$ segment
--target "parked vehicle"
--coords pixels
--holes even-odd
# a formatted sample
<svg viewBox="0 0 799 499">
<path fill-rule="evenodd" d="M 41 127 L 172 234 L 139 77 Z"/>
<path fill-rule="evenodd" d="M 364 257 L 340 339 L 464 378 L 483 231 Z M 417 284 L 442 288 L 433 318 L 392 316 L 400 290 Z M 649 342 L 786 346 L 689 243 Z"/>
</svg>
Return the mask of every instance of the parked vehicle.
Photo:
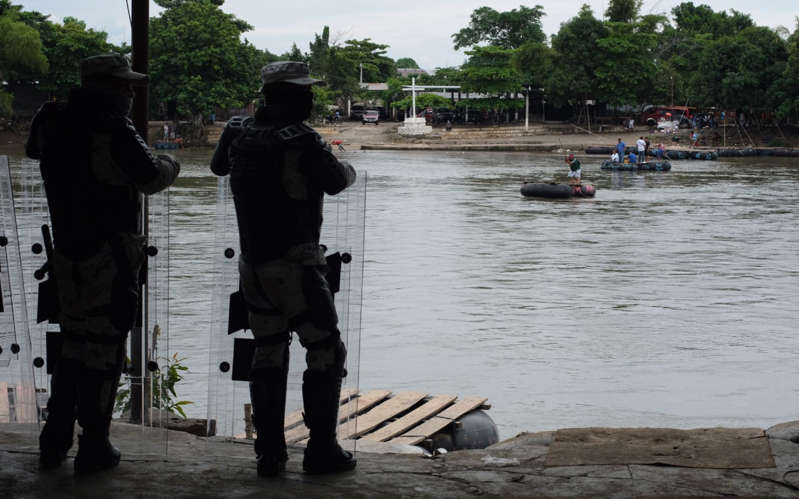
<svg viewBox="0 0 799 499">
<path fill-rule="evenodd" d="M 379 112 L 376 110 L 366 110 L 362 117 L 362 125 L 365 125 L 367 123 L 373 123 L 378 126 L 379 122 Z"/>
<path fill-rule="evenodd" d="M 434 123 L 444 123 L 448 121 L 454 122 L 456 118 L 456 114 L 453 110 L 447 109 L 439 109 L 434 112 Z"/>
<path fill-rule="evenodd" d="M 658 122 L 665 121 L 677 121 L 680 127 L 685 128 L 690 127 L 693 116 L 692 112 L 694 108 L 685 106 L 651 106 L 642 112 L 642 121 L 649 126 L 657 126 Z"/>
<path fill-rule="evenodd" d="M 353 105 L 352 107 L 351 105 L 350 115 L 350 119 L 355 120 L 361 120 L 365 112 L 366 111 L 364 106 L 360 105 Z"/>
</svg>

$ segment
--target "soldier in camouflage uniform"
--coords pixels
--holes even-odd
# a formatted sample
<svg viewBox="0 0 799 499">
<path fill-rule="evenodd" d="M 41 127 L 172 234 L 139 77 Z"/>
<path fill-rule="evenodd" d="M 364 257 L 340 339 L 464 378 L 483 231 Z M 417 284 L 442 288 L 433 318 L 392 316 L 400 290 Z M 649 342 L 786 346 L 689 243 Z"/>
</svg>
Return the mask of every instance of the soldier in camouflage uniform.
<svg viewBox="0 0 799 499">
<path fill-rule="evenodd" d="M 313 103 L 312 85 L 324 83 L 309 77 L 308 65 L 300 62 L 283 61 L 269 64 L 262 69 L 264 105 L 257 110 L 254 120 L 242 127 L 225 127 L 210 166 L 216 175 L 230 174 L 240 236 L 241 253 L 239 263 L 240 280 L 256 345 L 251 372 L 250 390 L 257 436 L 255 448 L 259 476 L 273 476 L 284 470 L 287 457 L 283 426 L 286 395 L 290 332 L 296 332 L 307 351 L 302 390 L 306 425 L 310 428 L 310 439 L 305 451 L 303 467 L 307 473 L 324 473 L 351 470 L 357 464 L 352 454 L 343 450 L 336 439 L 341 382 L 345 372 L 346 349 L 342 341 L 332 295 L 326 281 L 324 251 L 319 244 L 324 194 L 335 195 L 355 182 L 355 172 L 351 165 L 336 158 L 329 147 L 313 129 L 302 122 L 310 116 Z"/>
<path fill-rule="evenodd" d="M 48 402 L 48 418 L 40 436 L 40 468 L 45 469 L 59 467 L 71 445 L 75 418 L 83 429 L 73 468 L 77 476 L 117 466 L 121 454 L 109 441 L 108 434 L 116 394 L 125 356 L 125 341 L 137 314 L 140 269 L 144 260 L 144 236 L 140 235 L 138 225 L 142 194 L 152 194 L 171 186 L 179 172 L 179 164 L 169 155 L 154 156 L 136 131 L 128 115 L 132 103 L 134 82 L 145 83 L 146 75 L 132 71 L 127 58 L 110 53 L 81 60 L 81 87 L 71 90 L 67 104 L 48 102 L 40 109 L 33 122 L 26 148 L 28 157 L 39 160 L 52 223 L 54 252 L 51 262 L 51 276 L 56 282 L 63 347 L 52 378 L 51 396 Z"/>
</svg>

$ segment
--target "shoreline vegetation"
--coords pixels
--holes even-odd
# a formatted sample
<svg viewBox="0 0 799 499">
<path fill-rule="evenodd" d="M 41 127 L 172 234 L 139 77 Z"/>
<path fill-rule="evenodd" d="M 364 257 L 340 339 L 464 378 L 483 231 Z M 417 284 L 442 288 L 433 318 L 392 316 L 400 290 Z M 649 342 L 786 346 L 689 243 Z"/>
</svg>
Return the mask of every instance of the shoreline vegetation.
<svg viewBox="0 0 799 499">
<path fill-rule="evenodd" d="M 242 114 L 254 114 L 261 66 L 280 59 L 308 62 L 312 76 L 325 80 L 327 87 L 314 87 L 315 101 L 312 117 L 317 122 L 339 114 L 344 120 L 366 110 L 379 110 L 382 123 L 410 116 L 412 98 L 408 89 L 413 77 L 420 90 L 416 96 L 417 113 L 436 122 L 451 121 L 455 127 L 471 121 L 481 126 L 523 124 L 528 106 L 533 119 L 565 121 L 576 129 L 617 128 L 623 123 L 640 124 L 659 120 L 659 111 L 685 110 L 671 117 L 700 131 L 705 123 L 722 125 L 748 146 L 786 146 L 783 128 L 799 122 L 799 17 L 786 13 L 784 26 L 759 26 L 749 14 L 732 9 L 715 11 L 707 5 L 682 2 L 667 11 L 644 10 L 642 0 L 609 0 L 605 12 L 595 12 L 587 5 L 574 7 L 573 16 L 561 24 L 556 33 L 544 34 L 542 20 L 547 14 L 541 5 L 501 11 L 485 6 L 472 11 L 467 25 L 451 35 L 442 34 L 443 43 L 465 52 L 464 62 L 457 66 L 422 69 L 412 57 L 388 57 L 389 45 L 368 38 L 339 40 L 334 27 L 322 25 L 305 51 L 296 45 L 281 55 L 255 46 L 244 37 L 256 27 L 221 8 L 225 0 L 155 0 L 162 10 L 149 20 L 150 119 L 174 122 L 186 143 L 204 143 L 206 125 Z M 64 100 L 70 88 L 79 85 L 79 60 L 103 52 L 130 53 L 130 45 L 109 43 L 107 33 L 72 17 L 54 21 L 49 14 L 26 9 L 7 0 L 0 0 L 0 42 L 25 50 L 0 52 L 0 122 L 29 119 L 44 100 Z M 773 133 L 764 144 L 756 144 L 752 133 Z"/>
</svg>

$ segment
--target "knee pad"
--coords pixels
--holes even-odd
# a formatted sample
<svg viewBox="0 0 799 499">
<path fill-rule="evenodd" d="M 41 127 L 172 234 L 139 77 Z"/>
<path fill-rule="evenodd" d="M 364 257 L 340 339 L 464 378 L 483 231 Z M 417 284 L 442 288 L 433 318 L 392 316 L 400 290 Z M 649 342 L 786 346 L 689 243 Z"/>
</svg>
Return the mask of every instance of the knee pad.
<svg viewBox="0 0 799 499">
<path fill-rule="evenodd" d="M 331 334 L 327 339 L 303 345 L 307 348 L 306 357 L 306 361 L 308 370 L 320 373 L 324 373 L 332 377 L 337 377 L 341 378 L 346 377 L 347 373 L 345 368 L 347 353 L 346 347 L 340 338 L 340 334 Z"/>
</svg>

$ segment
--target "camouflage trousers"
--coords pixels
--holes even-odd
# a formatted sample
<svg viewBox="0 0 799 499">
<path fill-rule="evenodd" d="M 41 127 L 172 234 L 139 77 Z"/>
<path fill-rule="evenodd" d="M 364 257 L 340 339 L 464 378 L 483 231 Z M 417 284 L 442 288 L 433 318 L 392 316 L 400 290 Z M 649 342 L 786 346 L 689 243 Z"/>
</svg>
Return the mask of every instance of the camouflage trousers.
<svg viewBox="0 0 799 499">
<path fill-rule="evenodd" d="M 138 273 L 144 259 L 141 236 L 127 234 L 110 243 L 106 243 L 98 253 L 85 260 L 73 261 L 58 252 L 57 247 L 54 253 L 53 266 L 57 284 L 58 300 L 60 308 L 59 320 L 64 338 L 61 354 L 62 358 L 78 361 L 87 369 L 100 372 L 112 372 L 121 368 L 120 359 L 124 360 L 125 341 L 134 321 L 138 299 Z"/>
<path fill-rule="evenodd" d="M 248 307 L 250 327 L 255 337 L 256 347 L 251 369 L 283 368 L 288 356 L 289 332 L 296 332 L 302 345 L 306 348 L 306 363 L 309 370 L 323 371 L 343 365 L 346 354 L 346 350 L 340 340 L 340 333 L 337 327 L 338 320 L 332 294 L 325 278 L 326 267 L 319 265 L 303 265 L 280 259 L 254 266 L 240 258 L 239 269 L 242 292 Z"/>
</svg>

